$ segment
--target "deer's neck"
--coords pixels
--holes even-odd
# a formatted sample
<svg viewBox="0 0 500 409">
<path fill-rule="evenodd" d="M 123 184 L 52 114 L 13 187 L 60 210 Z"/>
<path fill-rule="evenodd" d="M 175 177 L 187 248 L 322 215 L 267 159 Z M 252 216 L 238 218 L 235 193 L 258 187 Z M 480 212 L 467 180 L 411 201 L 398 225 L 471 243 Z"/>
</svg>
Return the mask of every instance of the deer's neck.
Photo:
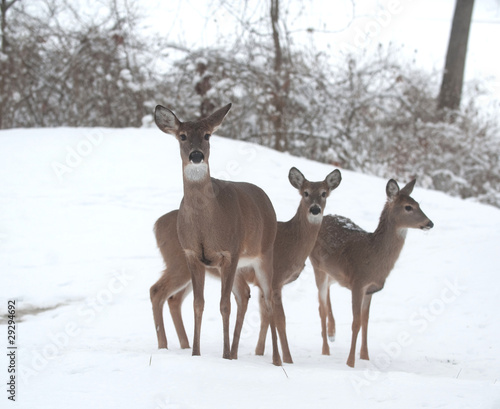
<svg viewBox="0 0 500 409">
<path fill-rule="evenodd" d="M 211 177 L 208 169 L 203 173 L 203 177 L 200 177 L 200 169 L 190 169 L 188 164 L 184 169 L 183 181 L 184 195 L 182 205 L 184 209 L 192 213 L 192 217 L 196 216 L 196 214 L 205 214 L 207 217 L 207 212 L 217 206 L 216 197 L 213 181 Z"/>
<path fill-rule="evenodd" d="M 371 244 L 375 252 L 379 254 L 384 261 L 382 270 L 384 270 L 386 276 L 390 273 L 400 254 L 405 241 L 407 229 L 403 229 L 397 226 L 390 218 L 385 208 L 381 216 L 377 229 L 372 233 L 371 238 L 372 242 Z"/>
<path fill-rule="evenodd" d="M 275 252 L 275 260 L 279 263 L 275 263 L 275 270 L 283 270 L 283 272 L 292 274 L 298 269 L 299 274 L 302 269 L 305 261 L 311 252 L 315 244 L 322 223 L 316 219 L 315 222 L 311 222 L 308 217 L 308 213 L 299 207 L 298 211 L 293 218 L 286 222 L 282 222 L 278 223 L 278 231 L 276 239 Z"/>
<path fill-rule="evenodd" d="M 313 216 L 307 211 L 306 211 L 299 206 L 298 210 L 292 219 L 286 222 L 297 234 L 297 236 L 304 237 L 304 238 L 310 236 L 316 237 L 320 229 L 322 220 L 322 216 Z"/>
</svg>

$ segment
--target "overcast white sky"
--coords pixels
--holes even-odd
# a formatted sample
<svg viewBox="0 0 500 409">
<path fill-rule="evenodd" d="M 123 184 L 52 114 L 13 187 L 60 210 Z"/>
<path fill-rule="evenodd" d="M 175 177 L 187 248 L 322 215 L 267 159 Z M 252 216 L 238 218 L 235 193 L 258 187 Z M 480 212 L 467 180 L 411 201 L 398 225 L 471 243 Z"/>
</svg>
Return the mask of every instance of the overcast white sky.
<svg viewBox="0 0 500 409">
<path fill-rule="evenodd" d="M 327 33 L 315 32 L 313 39 L 318 48 L 328 50 L 334 56 L 338 48 L 375 47 L 378 43 L 404 45 L 402 53 L 412 54 L 417 49 L 417 63 L 431 70 L 441 70 L 443 66 L 454 8 L 455 0 L 353 0 L 337 0 L 333 1 L 309 0 L 283 1 L 282 13 L 288 11 L 287 28 L 293 32 L 293 42 L 307 44 L 312 38 L 305 30 L 310 27 Z M 148 0 L 141 3 L 141 12 L 147 16 L 145 23 L 149 30 L 158 32 L 173 42 L 178 42 L 190 47 L 211 46 L 218 38 L 235 35 L 235 17 L 227 8 L 218 7 L 222 0 Z M 466 79 L 482 79 L 493 94 L 500 97 L 500 56 L 496 44 L 500 38 L 500 0 L 476 0 L 470 36 L 466 72 Z M 246 18 L 258 7 L 267 8 L 267 0 L 250 0 L 245 14 Z M 228 1 L 232 8 L 242 10 L 243 1 Z M 356 18 L 352 22 L 353 2 Z"/>
</svg>

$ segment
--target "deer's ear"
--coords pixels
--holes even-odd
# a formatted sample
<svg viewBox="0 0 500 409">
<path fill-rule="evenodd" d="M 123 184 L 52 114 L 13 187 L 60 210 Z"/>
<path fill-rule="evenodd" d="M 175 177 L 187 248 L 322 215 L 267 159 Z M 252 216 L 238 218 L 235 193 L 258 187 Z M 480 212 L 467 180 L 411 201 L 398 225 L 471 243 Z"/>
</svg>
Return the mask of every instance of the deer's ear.
<svg viewBox="0 0 500 409">
<path fill-rule="evenodd" d="M 158 104 L 155 109 L 155 115 L 154 113 L 155 122 L 159 129 L 166 133 L 170 134 L 175 135 L 181 123 L 172 111 Z"/>
<path fill-rule="evenodd" d="M 398 195 L 400 190 L 398 185 L 396 181 L 394 179 L 390 179 L 386 187 L 386 193 L 388 198 L 391 199 Z"/>
<path fill-rule="evenodd" d="M 206 120 L 208 124 L 212 129 L 212 132 L 215 132 L 222 122 L 229 111 L 232 105 L 230 102 L 229 104 L 219 109 L 210 115 Z"/>
<path fill-rule="evenodd" d="M 402 190 L 401 188 L 401 194 L 403 194 L 409 196 L 410 196 L 414 188 L 416 181 L 416 179 L 414 179 L 408 183 Z"/>
<path fill-rule="evenodd" d="M 337 169 L 336 169 L 330 173 L 325 179 L 325 181 L 327 184 L 330 190 L 331 191 L 337 188 L 342 180 L 341 176 L 341 172 Z"/>
<path fill-rule="evenodd" d="M 300 190 L 305 180 L 305 178 L 301 172 L 296 168 L 292 167 L 289 172 L 289 176 L 288 177 L 290 182 L 292 186 L 299 190 Z"/>
</svg>

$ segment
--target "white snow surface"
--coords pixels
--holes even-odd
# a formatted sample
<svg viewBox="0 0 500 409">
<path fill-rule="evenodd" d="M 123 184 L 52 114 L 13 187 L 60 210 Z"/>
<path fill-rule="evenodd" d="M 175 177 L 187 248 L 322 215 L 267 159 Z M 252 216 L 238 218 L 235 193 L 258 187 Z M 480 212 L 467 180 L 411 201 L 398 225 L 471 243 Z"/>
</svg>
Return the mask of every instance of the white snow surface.
<svg viewBox="0 0 500 409">
<path fill-rule="evenodd" d="M 338 331 L 329 356 L 322 356 L 317 292 L 309 260 L 299 279 L 285 288 L 283 296 L 289 342 L 294 362 L 279 368 L 271 364 L 269 335 L 264 357 L 253 355 L 259 328 L 257 293 L 254 288 L 243 330 L 238 361 L 222 360 L 222 323 L 219 311 L 220 281 L 207 277 L 200 357 L 191 357 L 191 350 L 181 350 L 166 306 L 165 319 L 169 350 L 158 350 L 148 289 L 159 277 L 164 266 L 151 230 L 158 216 L 178 207 L 183 191 L 178 141 L 156 129 L 90 129 L 59 128 L 6 130 L 0 132 L 0 257 L 1 273 L 0 300 L 1 378 L 4 387 L 0 407 L 7 407 L 7 301 L 16 300 L 16 405 L 20 408 L 254 408 L 500 408 L 500 329 L 497 314 L 500 309 L 500 209 L 425 190 L 416 187 L 413 196 L 436 225 L 430 232 L 410 230 L 402 253 L 383 290 L 374 296 L 370 315 L 369 348 L 371 361 L 357 360 L 354 370 L 345 365 L 350 346 L 352 316 L 349 290 L 332 285 L 332 302 Z M 271 198 L 280 221 L 293 217 L 300 198 L 286 177 L 291 166 L 299 168 L 310 181 L 322 180 L 334 167 L 269 150 L 263 147 L 214 136 L 211 143 L 210 168 L 213 177 L 254 183 L 263 188 Z M 342 170 L 342 182 L 329 198 L 326 213 L 345 215 L 369 232 L 375 228 L 385 200 L 386 180 Z M 193 332 L 192 294 L 184 301 L 183 314 L 189 338 Z M 237 309 L 233 298 L 232 319 Z"/>
</svg>

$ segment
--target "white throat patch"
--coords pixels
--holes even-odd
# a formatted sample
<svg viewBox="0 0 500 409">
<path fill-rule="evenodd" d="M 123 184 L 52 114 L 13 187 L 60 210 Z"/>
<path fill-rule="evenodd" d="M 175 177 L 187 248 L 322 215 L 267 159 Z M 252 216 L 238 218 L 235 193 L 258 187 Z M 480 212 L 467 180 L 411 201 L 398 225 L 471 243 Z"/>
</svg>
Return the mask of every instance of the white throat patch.
<svg viewBox="0 0 500 409">
<path fill-rule="evenodd" d="M 309 222 L 312 224 L 321 224 L 322 222 L 323 214 L 321 213 L 316 214 L 318 215 L 313 215 L 313 214 L 309 212 L 307 217 Z"/>
<path fill-rule="evenodd" d="M 197 164 L 190 163 L 184 167 L 184 174 L 187 180 L 194 182 L 197 182 L 202 180 L 207 176 L 208 172 L 208 164 L 204 163 Z"/>
</svg>

